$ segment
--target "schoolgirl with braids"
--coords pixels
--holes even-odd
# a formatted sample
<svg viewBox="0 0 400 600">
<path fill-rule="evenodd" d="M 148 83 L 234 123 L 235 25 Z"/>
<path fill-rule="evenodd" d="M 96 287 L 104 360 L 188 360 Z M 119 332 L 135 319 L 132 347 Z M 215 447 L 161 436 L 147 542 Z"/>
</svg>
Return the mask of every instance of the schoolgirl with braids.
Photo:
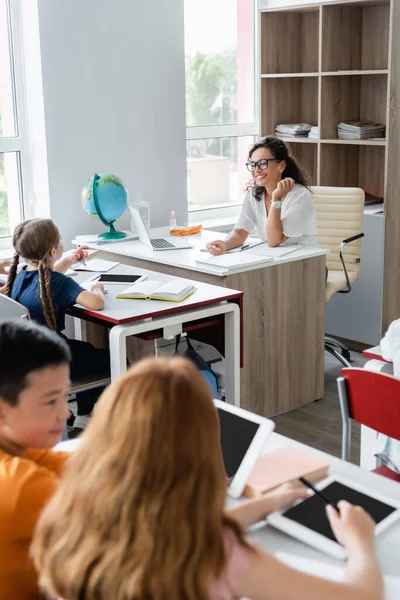
<svg viewBox="0 0 400 600">
<path fill-rule="evenodd" d="M 276 137 L 268 136 L 251 147 L 246 165 L 252 177 L 237 224 L 225 240 L 215 240 L 206 245 L 211 255 L 220 255 L 233 248 L 243 245 L 251 231 L 256 228 L 258 237 L 272 247 L 285 243 L 312 246 L 317 246 L 317 234 L 315 213 L 311 194 L 307 186 L 306 176 L 284 142 Z"/>
<path fill-rule="evenodd" d="M 65 327 L 65 310 L 77 303 L 91 310 L 100 310 L 104 308 L 104 287 L 100 284 L 94 284 L 91 291 L 86 290 L 70 277 L 66 276 L 62 271 L 85 258 L 87 253 L 80 248 L 69 256 L 62 259 L 64 249 L 58 227 L 49 219 L 31 219 L 21 223 L 14 229 L 13 244 L 15 252 L 10 269 L 4 293 L 27 308 L 33 321 L 47 326 L 61 335 Z M 70 348 L 72 357 L 71 370 L 71 377 L 76 378 L 109 369 L 109 351 L 95 348 L 89 343 L 65 338 Z M 90 414 L 99 395 L 98 391 L 91 390 L 77 394 L 78 416 L 74 426 L 82 430 L 88 421 L 81 418 Z M 20 259 L 28 264 L 18 272 Z"/>
</svg>

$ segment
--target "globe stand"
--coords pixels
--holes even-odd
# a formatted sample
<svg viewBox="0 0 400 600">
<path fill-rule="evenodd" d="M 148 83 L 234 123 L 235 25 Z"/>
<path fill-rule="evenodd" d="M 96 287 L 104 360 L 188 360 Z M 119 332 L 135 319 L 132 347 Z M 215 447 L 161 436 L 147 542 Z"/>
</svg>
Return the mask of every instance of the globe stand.
<svg viewBox="0 0 400 600">
<path fill-rule="evenodd" d="M 95 174 L 93 177 L 92 194 L 97 214 L 102 223 L 109 228 L 108 232 L 105 232 L 98 235 L 98 239 L 109 240 L 113 240 L 122 239 L 128 236 L 126 233 L 117 231 L 114 227 L 113 222 L 107 221 L 104 217 L 100 208 L 97 197 L 97 193 L 96 188 L 98 185 L 99 174 Z"/>
<path fill-rule="evenodd" d="M 127 235 L 126 233 L 115 230 L 114 226 L 111 222 L 106 224 L 110 227 L 109 228 L 108 232 L 105 232 L 98 235 L 99 240 L 100 239 L 109 240 L 113 240 L 122 239 L 128 236 Z"/>
</svg>

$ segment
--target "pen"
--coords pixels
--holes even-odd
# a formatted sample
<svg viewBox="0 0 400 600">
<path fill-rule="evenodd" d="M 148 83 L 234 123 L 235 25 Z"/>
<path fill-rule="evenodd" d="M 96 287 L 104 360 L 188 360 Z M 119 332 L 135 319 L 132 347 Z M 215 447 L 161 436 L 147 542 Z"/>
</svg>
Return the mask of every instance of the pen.
<svg viewBox="0 0 400 600">
<path fill-rule="evenodd" d="M 242 251 L 248 248 L 249 246 L 249 244 L 245 244 L 247 245 L 243 245 L 240 249 L 240 251 Z"/>
<path fill-rule="evenodd" d="M 303 477 L 299 477 L 299 481 L 301 481 L 305 486 L 309 488 L 324 501 L 327 505 L 331 505 L 337 512 L 339 514 L 341 513 L 340 512 L 336 504 L 327 499 L 327 497 L 314 487 L 314 485 L 305 478 Z"/>
</svg>

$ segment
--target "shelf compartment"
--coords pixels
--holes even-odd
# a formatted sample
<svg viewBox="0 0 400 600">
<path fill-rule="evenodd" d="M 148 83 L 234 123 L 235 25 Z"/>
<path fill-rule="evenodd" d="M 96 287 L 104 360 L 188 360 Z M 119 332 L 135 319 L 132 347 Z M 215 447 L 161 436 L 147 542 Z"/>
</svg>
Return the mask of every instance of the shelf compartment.
<svg viewBox="0 0 400 600">
<path fill-rule="evenodd" d="M 322 6 L 322 71 L 355 70 L 372 70 L 388 68 L 389 30 L 390 2 L 377 2 L 365 4 L 348 4 L 328 6 Z"/>
<path fill-rule="evenodd" d="M 326 186 L 343 186 L 358 187 L 362 188 L 365 192 L 378 197 L 384 197 L 385 148 L 380 146 L 371 146 L 328 144 L 321 144 L 321 163 L 320 184 Z"/>
<path fill-rule="evenodd" d="M 386 125 L 387 101 L 387 75 L 378 75 L 330 76 L 321 78 L 321 130 L 320 134 L 322 139 L 337 138 L 337 124 L 342 121 L 354 121 L 361 120 L 374 121 Z"/>
<path fill-rule="evenodd" d="M 306 122 L 314 126 L 318 124 L 318 77 L 299 77 L 297 78 L 289 78 L 263 79 L 261 82 L 261 133 L 263 136 L 268 135 L 274 135 L 276 124 Z"/>
<path fill-rule="evenodd" d="M 261 46 L 261 72 L 265 74 L 315 72 L 319 71 L 318 59 L 319 37 L 319 11 L 318 7 L 300 11 L 261 12 L 261 29 L 262 33 Z M 290 50 L 288 50 L 287 40 L 290 40 Z M 283 35 L 286 41 L 282 39 Z"/>
<path fill-rule="evenodd" d="M 309 185 L 317 185 L 317 159 L 318 145 L 296 141 L 296 143 L 292 144 L 293 140 L 288 141 L 284 140 L 289 148 L 291 153 L 296 159 L 303 170 L 305 171 Z"/>
</svg>

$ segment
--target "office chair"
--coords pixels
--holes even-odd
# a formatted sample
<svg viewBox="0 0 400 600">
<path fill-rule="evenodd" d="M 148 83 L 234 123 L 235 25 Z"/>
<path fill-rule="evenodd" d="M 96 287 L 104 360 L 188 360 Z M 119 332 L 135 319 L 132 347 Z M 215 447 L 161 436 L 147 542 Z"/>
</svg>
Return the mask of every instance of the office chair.
<svg viewBox="0 0 400 600">
<path fill-rule="evenodd" d="M 361 231 L 363 222 L 365 194 L 361 188 L 314 186 L 310 188 L 314 202 L 317 226 L 317 237 L 319 246 L 331 250 L 325 262 L 328 270 L 326 286 L 326 305 L 335 293 L 349 293 L 355 281 L 359 278 L 360 264 L 361 239 L 364 235 Z M 346 367 L 350 367 L 350 351 L 344 344 L 329 336 L 325 336 L 325 350 L 335 357 Z"/>
<path fill-rule="evenodd" d="M 350 461 L 351 433 L 351 421 L 353 420 L 378 432 L 400 441 L 400 380 L 390 375 L 369 371 L 357 368 L 343 368 L 341 372 L 341 377 L 337 378 L 337 382 L 342 418 L 342 460 Z M 400 475 L 385 466 L 381 466 L 372 471 L 400 483 Z"/>
<path fill-rule="evenodd" d="M 71 382 L 70 395 L 100 387 L 106 387 L 111 381 L 109 372 L 97 372 L 74 380 Z M 0 294 L 0 318 L 11 318 L 30 319 L 29 311 L 22 305 L 7 296 Z"/>
</svg>

